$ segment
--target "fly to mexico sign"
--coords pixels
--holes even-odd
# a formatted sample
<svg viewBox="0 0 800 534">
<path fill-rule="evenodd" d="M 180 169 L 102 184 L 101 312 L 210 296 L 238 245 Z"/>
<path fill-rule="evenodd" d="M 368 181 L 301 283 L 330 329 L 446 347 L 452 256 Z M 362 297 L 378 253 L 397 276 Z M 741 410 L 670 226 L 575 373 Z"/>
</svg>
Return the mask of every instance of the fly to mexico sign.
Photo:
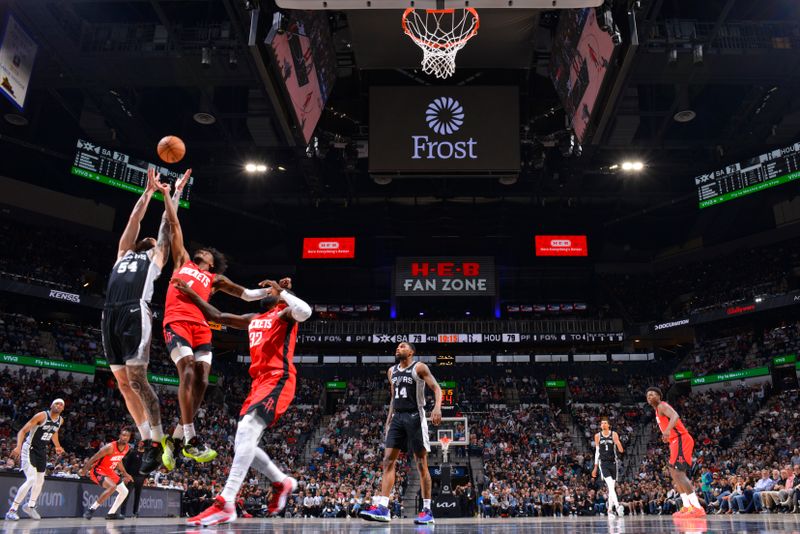
<svg viewBox="0 0 800 534">
<path fill-rule="evenodd" d="M 495 296 L 495 277 L 494 258 L 490 257 L 401 257 L 396 259 L 395 280 L 395 296 Z"/>
</svg>

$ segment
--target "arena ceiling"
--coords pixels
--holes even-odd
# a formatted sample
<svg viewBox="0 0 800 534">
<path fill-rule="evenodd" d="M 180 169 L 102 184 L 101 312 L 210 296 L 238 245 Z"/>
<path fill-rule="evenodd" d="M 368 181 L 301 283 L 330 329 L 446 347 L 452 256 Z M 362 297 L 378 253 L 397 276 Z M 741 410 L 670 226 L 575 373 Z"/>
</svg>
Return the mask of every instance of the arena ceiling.
<svg viewBox="0 0 800 534">
<path fill-rule="evenodd" d="M 65 173 L 77 136 L 152 158 L 156 143 L 167 132 L 184 137 L 198 181 L 197 200 L 260 220 L 272 220 L 288 206 L 306 205 L 318 208 L 314 224 L 334 223 L 353 213 L 353 226 L 366 214 L 386 222 L 386 235 L 401 235 L 395 207 L 435 220 L 446 234 L 462 223 L 462 213 L 483 206 L 470 223 L 500 235 L 514 231 L 514 220 L 534 212 L 555 224 L 576 219 L 606 222 L 635 215 L 692 230 L 686 215 L 696 211 L 692 175 L 797 139 L 800 129 L 800 8 L 786 1 L 708 0 L 700 3 L 663 0 L 615 1 L 612 11 L 624 38 L 606 103 L 596 117 L 596 130 L 580 157 L 564 157 L 556 147 L 541 147 L 537 140 L 564 130 L 564 115 L 546 71 L 557 12 L 510 10 L 489 15 L 481 47 L 467 48 L 460 57 L 462 67 L 449 83 L 516 85 L 520 88 L 522 139 L 523 171 L 514 185 L 501 185 L 497 180 L 454 177 L 420 180 L 397 180 L 382 187 L 367 174 L 365 160 L 356 160 L 343 148 L 368 136 L 367 93 L 375 85 L 415 85 L 435 83 L 413 68 L 419 51 L 397 31 L 376 47 L 374 41 L 398 24 L 389 13 L 368 17 L 362 12 L 328 12 L 337 57 L 337 81 L 316 133 L 326 149 L 310 158 L 288 133 L 261 50 L 248 44 L 253 3 L 242 0 L 11 0 L 5 3 L 34 33 L 40 49 L 23 127 L 0 121 L 0 151 L 10 174 L 26 175 L 59 189 L 73 187 L 51 177 Z M 628 156 L 644 159 L 649 171 L 635 180 L 608 171 L 609 166 Z M 243 162 L 256 157 L 286 168 L 258 181 L 242 173 Z M 261 30 L 270 21 L 275 5 L 262 0 Z M 199 111 L 215 116 L 215 124 L 202 126 L 192 119 Z M 691 109 L 697 116 L 689 123 L 676 122 L 675 113 Z M 41 168 L 32 173 L 29 160 L 39 156 Z M 515 29 L 492 35 L 491 26 Z M 3 100 L 0 114 L 15 111 Z"/>
</svg>

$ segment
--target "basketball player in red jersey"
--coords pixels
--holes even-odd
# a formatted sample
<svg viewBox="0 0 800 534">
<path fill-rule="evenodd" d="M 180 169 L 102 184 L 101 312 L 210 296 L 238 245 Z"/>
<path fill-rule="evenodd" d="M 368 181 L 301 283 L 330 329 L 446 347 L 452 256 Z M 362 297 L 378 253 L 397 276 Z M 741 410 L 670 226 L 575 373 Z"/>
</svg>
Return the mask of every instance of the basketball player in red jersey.
<svg viewBox="0 0 800 534">
<path fill-rule="evenodd" d="M 235 315 L 221 312 L 209 304 L 183 280 L 173 279 L 173 285 L 201 309 L 207 319 L 235 328 L 248 330 L 251 361 L 249 372 L 252 379 L 251 389 L 242 407 L 235 440 L 233 461 L 223 493 L 217 496 L 213 505 L 186 522 L 196 526 L 207 526 L 236 521 L 235 500 L 250 466 L 263 473 L 272 481 L 272 494 L 268 507 L 268 514 L 277 515 L 285 506 L 287 498 L 297 487 L 297 481 L 281 471 L 258 445 L 264 431 L 275 424 L 293 401 L 296 382 L 296 369 L 292 362 L 297 333 L 297 323 L 307 320 L 312 312 L 308 304 L 274 281 L 268 281 L 268 294 L 261 302 L 263 313 L 257 314 Z"/>
<path fill-rule="evenodd" d="M 91 480 L 106 489 L 98 497 L 96 501 L 86 510 L 83 516 L 87 520 L 92 518 L 96 510 L 116 491 L 117 495 L 106 517 L 107 520 L 125 519 L 118 511 L 125 500 L 129 492 L 124 482 L 130 482 L 134 479 L 125 470 L 122 460 L 128 452 L 131 433 L 129 429 L 123 428 L 117 440 L 105 445 L 87 461 L 83 469 L 79 471 L 79 476 L 84 476 L 88 472 Z M 123 482 L 121 482 L 117 470 L 123 475 Z"/>
<path fill-rule="evenodd" d="M 183 440 L 183 455 L 198 462 L 208 462 L 214 459 L 218 453 L 199 441 L 196 435 L 193 421 L 207 388 L 212 359 L 211 329 L 199 308 L 171 284 L 167 292 L 163 325 L 167 349 L 178 370 L 179 380 L 178 396 L 180 412 L 180 420 L 171 438 L 164 437 L 162 462 L 169 471 L 175 467 L 174 451 L 178 441 Z M 263 288 L 247 289 L 234 283 L 222 274 L 226 267 L 226 258 L 222 253 L 211 247 L 198 249 L 191 257 L 185 247 L 180 224 L 173 224 L 171 238 L 172 255 L 175 267 L 173 278 L 182 280 L 193 289 L 203 301 L 208 301 L 213 293 L 221 291 L 248 301 L 258 300 L 267 296 L 267 289 Z M 173 196 L 175 203 L 179 198 Z"/>
<path fill-rule="evenodd" d="M 679 517 L 702 517 L 706 515 L 705 511 L 700 504 L 692 483 L 686 473 L 691 468 L 694 445 L 694 440 L 688 432 L 676 411 L 668 404 L 662 401 L 662 391 L 656 387 L 649 387 L 646 392 L 646 401 L 655 409 L 656 421 L 662 433 L 662 442 L 669 443 L 670 455 L 668 466 L 672 480 L 679 492 L 683 503 L 683 508 L 673 515 Z"/>
</svg>

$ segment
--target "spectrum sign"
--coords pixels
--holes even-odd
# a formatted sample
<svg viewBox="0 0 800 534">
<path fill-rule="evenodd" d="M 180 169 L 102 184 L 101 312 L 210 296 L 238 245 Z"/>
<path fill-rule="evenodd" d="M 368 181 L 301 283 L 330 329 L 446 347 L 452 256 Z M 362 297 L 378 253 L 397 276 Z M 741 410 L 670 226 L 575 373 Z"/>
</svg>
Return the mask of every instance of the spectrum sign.
<svg viewBox="0 0 800 534">
<path fill-rule="evenodd" d="M 346 259 L 355 257 L 355 237 L 320 237 L 310 238 L 304 238 L 303 245 L 303 259 Z"/>
<path fill-rule="evenodd" d="M 535 238 L 536 256 L 588 256 L 588 251 L 587 236 L 583 235 L 537 235 Z"/>
</svg>

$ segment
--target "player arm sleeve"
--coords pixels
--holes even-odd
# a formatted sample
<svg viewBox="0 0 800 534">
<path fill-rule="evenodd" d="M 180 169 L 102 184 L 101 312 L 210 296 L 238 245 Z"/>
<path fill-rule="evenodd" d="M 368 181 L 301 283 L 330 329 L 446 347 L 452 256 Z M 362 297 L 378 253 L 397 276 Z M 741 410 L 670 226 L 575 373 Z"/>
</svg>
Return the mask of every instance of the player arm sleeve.
<svg viewBox="0 0 800 534">
<path fill-rule="evenodd" d="M 311 307 L 304 301 L 296 296 L 285 290 L 280 293 L 281 297 L 288 306 L 293 319 L 298 322 L 304 322 L 311 316 L 312 312 Z"/>
<path fill-rule="evenodd" d="M 600 451 L 599 445 L 596 441 L 595 446 L 595 454 L 594 461 L 595 465 L 599 465 Z"/>
<path fill-rule="evenodd" d="M 259 300 L 267 296 L 267 288 L 259 288 L 257 289 L 244 289 L 239 297 L 243 300 L 249 302 Z"/>
</svg>

